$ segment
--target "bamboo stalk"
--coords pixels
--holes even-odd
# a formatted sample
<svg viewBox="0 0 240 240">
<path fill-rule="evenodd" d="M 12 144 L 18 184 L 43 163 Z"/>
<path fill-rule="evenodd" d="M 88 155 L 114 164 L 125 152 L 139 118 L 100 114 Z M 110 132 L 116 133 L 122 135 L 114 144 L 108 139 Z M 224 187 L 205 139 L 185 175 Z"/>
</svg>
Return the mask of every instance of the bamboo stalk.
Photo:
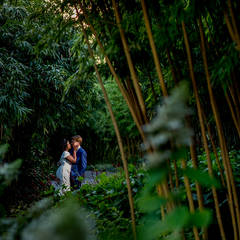
<svg viewBox="0 0 240 240">
<path fill-rule="evenodd" d="M 144 0 L 141 0 L 142 10 L 143 10 L 144 20 L 150 44 L 153 56 L 156 69 L 157 73 L 160 83 L 163 94 L 164 97 L 168 96 L 167 89 L 164 80 L 160 64 L 159 58 L 157 52 L 157 51 L 153 37 L 149 20 L 147 10 L 146 5 Z"/>
<path fill-rule="evenodd" d="M 115 0 L 112 0 L 112 3 L 116 19 L 117 24 L 119 29 L 121 39 L 123 46 L 124 51 L 127 61 L 133 83 L 137 96 L 145 122 L 146 124 L 148 121 L 145 105 L 142 94 L 137 75 L 133 64 L 128 45 L 123 28 L 122 28 L 119 11 L 118 12 L 118 7 Z"/>
<path fill-rule="evenodd" d="M 176 73 L 174 68 L 173 63 L 171 59 L 170 53 L 167 47 L 167 55 L 171 70 L 171 71 L 175 85 L 179 84 L 178 83 L 176 76 Z M 175 185 L 177 189 L 179 186 L 179 180 L 177 166 L 176 161 L 174 158 L 173 161 L 174 172 L 175 180 Z M 171 163 L 170 166 L 171 168 Z"/>
<path fill-rule="evenodd" d="M 225 183 L 223 171 L 221 166 L 217 151 L 216 144 L 215 146 L 214 140 L 212 135 L 210 126 L 207 122 L 207 120 L 205 114 L 201 105 L 200 104 L 201 110 L 201 114 L 202 112 L 203 119 L 207 127 L 207 132 L 211 142 L 212 147 L 216 160 L 216 161 L 220 175 L 222 185 L 224 186 L 222 187 L 226 187 L 226 183 Z"/>
<path fill-rule="evenodd" d="M 232 103 L 229 96 L 227 92 L 225 93 L 225 97 L 229 107 L 233 121 L 238 133 L 238 134 L 240 138 L 240 128 L 239 123 L 237 119 L 237 117 L 234 111 Z"/>
<path fill-rule="evenodd" d="M 198 168 L 197 163 L 196 147 L 195 144 L 195 136 L 192 137 L 192 142 L 190 146 L 190 153 L 193 165 L 193 168 L 196 169 Z M 203 203 L 203 199 L 202 190 L 200 184 L 197 182 L 195 182 L 196 185 L 197 197 L 199 209 L 202 210 L 204 209 Z M 206 240 L 208 235 L 206 227 L 204 230 L 203 228 L 203 239 Z M 190 119 L 188 116 L 186 119 L 187 124 L 189 128 L 193 128 L 191 126 Z"/>
<path fill-rule="evenodd" d="M 195 212 L 194 204 L 192 195 L 191 190 L 190 182 L 189 181 L 188 177 L 184 176 L 184 182 L 187 194 L 187 196 L 189 204 L 190 212 L 193 213 Z M 196 240 L 200 240 L 199 233 L 198 234 L 198 230 L 194 225 L 193 230 L 194 236 Z M 186 160 L 184 159 L 182 159 L 182 168 L 185 169 L 186 169 L 187 165 Z"/>
<path fill-rule="evenodd" d="M 154 41 L 153 37 L 149 20 L 147 10 L 146 5 L 144 0 L 141 0 L 142 10 L 143 10 L 144 20 L 148 37 L 152 52 L 155 65 L 161 88 L 163 93 L 163 96 L 166 97 L 168 96 L 167 89 L 164 80 L 163 76 L 159 59 L 157 52 L 156 46 Z M 175 160 L 174 162 L 174 170 L 176 181 L 176 186 L 180 185 L 179 184 L 178 181 L 177 170 L 177 166 Z M 172 177 L 170 173 L 169 178 L 171 189 L 173 186 Z"/>
<path fill-rule="evenodd" d="M 176 74 L 177 80 L 179 81 L 183 78 L 181 70 L 180 71 L 181 66 L 180 66 L 178 61 L 175 61 L 174 64 L 175 67 L 174 67 Z M 170 57 L 172 53 L 172 58 L 175 59 L 177 59 L 176 55 L 177 57 L 176 49 L 175 51 L 174 47 L 172 47 L 170 53 Z"/>
<path fill-rule="evenodd" d="M 173 161 L 174 169 L 175 181 L 175 185 L 177 189 L 179 186 L 179 180 L 177 166 L 175 158 Z"/>
<path fill-rule="evenodd" d="M 198 199 L 198 203 L 200 211 L 201 210 L 204 208 L 203 203 L 203 199 L 201 187 L 199 183 L 197 181 L 196 183 L 196 188 Z M 196 150 L 194 145 L 192 143 L 190 146 L 190 153 L 193 165 L 194 170 L 195 169 L 198 169 L 197 162 Z"/>
<path fill-rule="evenodd" d="M 130 82 L 129 76 L 127 76 L 126 81 L 126 86 L 129 96 L 130 101 L 133 108 L 138 119 L 140 125 L 144 125 L 144 119 L 141 112 L 138 100 L 136 94 L 136 93 L 132 87 L 131 80 Z"/>
<path fill-rule="evenodd" d="M 228 30 L 231 38 L 232 38 L 233 42 L 235 42 L 237 45 L 237 50 L 240 50 L 240 47 L 237 39 L 234 32 L 233 27 L 228 16 L 227 12 L 225 10 L 224 12 L 224 17 L 227 27 Z"/>
<path fill-rule="evenodd" d="M 240 127 L 240 109 L 238 100 L 236 96 L 236 95 L 240 94 L 239 92 L 237 93 L 235 92 L 239 91 L 238 87 L 237 85 L 235 89 L 234 90 L 233 86 L 229 86 L 230 95 L 231 95 L 234 105 L 237 119 L 238 124 Z M 235 78 L 235 74 L 233 74 L 234 78 Z M 235 81 L 235 79 L 233 80 Z"/>
<path fill-rule="evenodd" d="M 238 108 L 238 110 L 237 112 L 240 112 L 239 108 L 240 109 L 239 105 L 240 103 L 240 93 L 239 86 L 238 82 L 236 78 L 235 72 L 233 72 L 233 80 L 234 88 L 236 92 L 236 96 L 235 94 Z"/>
<path fill-rule="evenodd" d="M 177 85 L 179 80 L 177 79 L 176 75 L 176 71 L 174 67 L 173 61 L 172 61 L 170 53 L 168 48 L 166 49 L 168 61 L 170 66 L 171 71 L 175 85 Z"/>
<path fill-rule="evenodd" d="M 235 34 L 235 38 L 237 42 L 238 46 L 239 48 L 240 46 L 240 40 L 239 33 L 236 22 L 234 12 L 232 7 L 232 3 L 231 0 L 227 0 L 227 3 L 229 10 L 232 22 L 233 30 Z"/>
<path fill-rule="evenodd" d="M 192 137 L 192 142 L 190 146 L 190 154 L 194 170 L 198 168 L 197 160 L 196 149 L 195 140 L 195 136 Z M 201 187 L 199 183 L 197 181 L 196 184 L 196 188 L 198 200 L 199 209 L 202 210 L 204 208 L 203 203 L 203 199 Z M 192 128 L 189 116 L 188 118 L 187 116 L 186 120 L 187 124 L 190 129 L 192 129 Z M 204 234 L 204 239 L 207 239 L 207 235 L 206 230 Z"/>
<path fill-rule="evenodd" d="M 163 195 L 167 198 L 169 197 L 169 189 L 167 181 L 167 178 L 161 185 L 161 187 L 163 191 Z M 167 212 L 171 212 L 169 211 L 173 210 L 174 206 L 174 203 L 172 201 L 168 201 L 167 204 Z"/>
<path fill-rule="evenodd" d="M 141 0 L 141 3 L 143 12 L 144 20 L 148 37 L 149 41 L 153 56 L 154 62 L 159 80 L 160 84 L 163 94 L 164 97 L 168 97 L 167 88 L 165 84 L 163 76 L 159 59 L 157 52 L 156 46 L 154 41 L 152 33 L 149 19 L 145 2 L 144 0 Z M 175 160 L 174 163 L 174 170 L 176 181 L 176 186 L 179 186 L 179 182 L 177 174 L 177 166 Z M 172 177 L 170 173 L 169 176 L 170 187 L 173 188 L 173 186 Z"/>
<path fill-rule="evenodd" d="M 232 26 L 230 20 L 226 11 L 224 11 L 224 17 L 228 30 L 231 37 L 234 42 L 236 42 L 234 31 Z"/>
<path fill-rule="evenodd" d="M 161 185 L 157 185 L 157 191 L 159 196 L 163 196 L 163 191 Z M 162 205 L 160 208 L 161 212 L 161 216 L 163 220 L 165 217 L 165 213 L 164 208 Z"/>
<path fill-rule="evenodd" d="M 127 158 L 129 159 L 131 156 L 130 143 L 129 139 L 130 138 L 126 137 L 127 147 L 127 154 L 128 152 Z"/>
<path fill-rule="evenodd" d="M 83 13 L 87 23 L 89 25 L 90 29 L 98 44 L 102 53 L 115 80 L 127 104 L 132 116 L 135 123 L 141 136 L 144 143 L 146 143 L 146 138 L 145 133 L 144 133 L 139 120 L 137 117 L 132 104 L 131 103 L 129 97 L 127 93 L 123 87 L 121 82 L 110 60 L 108 56 L 105 51 L 104 47 L 100 40 L 96 31 L 90 21 L 86 11 L 82 4 L 81 5 L 81 1 L 78 1 L 79 5 Z"/>
<path fill-rule="evenodd" d="M 201 110 L 202 110 L 200 102 L 195 76 L 193 66 L 192 56 L 191 53 L 190 46 L 186 29 L 185 23 L 183 21 L 182 23 L 182 27 L 187 55 L 189 68 L 190 76 L 192 82 L 194 94 L 196 100 L 198 116 L 200 123 L 201 132 L 203 143 L 207 158 L 208 170 L 210 176 L 213 176 L 212 161 L 211 163 L 210 152 L 208 146 L 206 134 L 202 112 Z M 217 195 L 216 188 L 212 186 L 212 189 L 214 201 L 216 212 L 217 219 L 220 231 L 221 237 L 223 240 L 227 239 L 226 238 L 224 230 L 220 211 L 219 207 L 219 203 Z"/>
<path fill-rule="evenodd" d="M 116 134 L 119 147 L 122 160 L 125 174 L 126 182 L 127 182 L 128 196 L 131 214 L 132 224 L 134 239 L 136 239 L 136 227 L 134 210 L 134 206 L 132 193 L 129 175 L 127 163 L 127 160 L 124 151 L 122 139 L 119 130 L 117 122 L 113 112 L 112 107 L 110 102 L 105 88 L 101 77 L 98 70 L 96 63 L 94 63 L 94 67 L 96 72 L 99 83 L 101 87 L 108 110 L 110 114 L 111 118 L 114 128 Z M 83 32 L 85 40 L 87 44 L 89 53 L 93 60 L 95 60 L 92 49 L 91 49 L 87 35 L 82 23 L 81 24 L 82 32 Z M 76 10 L 78 14 L 77 7 L 76 9 Z"/>
<path fill-rule="evenodd" d="M 148 77 L 149 79 L 150 85 L 152 92 L 155 102 L 156 104 L 158 101 L 156 91 L 155 92 L 154 86 L 150 73 L 148 73 Z"/>
<path fill-rule="evenodd" d="M 1 128 L 0 141 L 1 142 L 3 138 L 3 124 L 1 124 Z"/>
<path fill-rule="evenodd" d="M 169 180 L 169 184 L 171 191 L 174 189 L 173 180 L 171 171 L 170 170 L 168 175 Z M 167 162 L 169 169 L 171 170 L 171 167 L 170 160 L 167 160 Z"/>
<path fill-rule="evenodd" d="M 227 186 L 229 198 L 229 203 L 231 210 L 232 221 L 234 230 L 234 239 L 238 239 L 238 233 L 237 227 L 240 231 L 240 220 L 239 207 L 237 194 L 231 166 L 228 154 L 225 137 L 224 138 L 223 130 L 221 122 L 216 103 L 212 88 L 211 86 L 210 75 L 208 68 L 208 65 L 205 45 L 204 38 L 204 34 L 201 19 L 198 19 L 201 43 L 201 49 L 206 77 L 209 95 L 210 97 L 210 101 L 212 108 L 215 120 L 220 143 L 220 145 L 224 166 L 226 173 Z M 237 220 L 237 224 L 236 226 L 235 214 L 236 212 Z M 234 206 L 236 211 L 234 214 Z"/>
<path fill-rule="evenodd" d="M 197 181 L 196 183 L 195 181 L 196 187 L 198 202 L 199 209 L 202 210 L 204 209 L 203 199 L 202 190 L 200 185 Z M 196 150 L 195 146 L 194 141 L 193 142 L 190 146 L 190 153 L 193 165 L 193 168 L 196 169 L 198 168 L 197 163 L 197 159 Z M 203 231 L 203 239 L 206 240 L 207 240 L 208 236 L 208 233 L 206 228 L 204 228 Z"/>
</svg>

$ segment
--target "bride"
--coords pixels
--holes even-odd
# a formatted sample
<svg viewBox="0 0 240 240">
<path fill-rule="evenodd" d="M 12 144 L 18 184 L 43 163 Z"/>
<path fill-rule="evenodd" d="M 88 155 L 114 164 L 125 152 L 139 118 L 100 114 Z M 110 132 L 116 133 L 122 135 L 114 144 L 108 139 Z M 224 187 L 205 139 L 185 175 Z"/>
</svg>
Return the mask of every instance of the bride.
<svg viewBox="0 0 240 240">
<path fill-rule="evenodd" d="M 73 150 L 73 155 L 72 157 L 68 151 L 71 149 L 71 145 L 69 141 L 65 139 L 64 138 L 63 145 L 63 152 L 60 159 L 58 163 L 58 165 L 60 165 L 56 172 L 56 176 L 60 181 L 60 183 L 57 189 L 59 191 L 59 195 L 63 195 L 65 192 L 70 191 L 70 175 L 72 164 L 72 163 L 76 163 L 76 149 Z"/>
</svg>

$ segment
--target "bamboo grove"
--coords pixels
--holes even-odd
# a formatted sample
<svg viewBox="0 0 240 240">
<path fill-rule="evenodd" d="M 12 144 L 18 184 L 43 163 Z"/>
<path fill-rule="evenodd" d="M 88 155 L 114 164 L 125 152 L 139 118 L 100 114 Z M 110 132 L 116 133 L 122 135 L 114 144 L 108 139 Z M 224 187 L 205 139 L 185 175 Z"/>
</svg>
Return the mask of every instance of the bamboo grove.
<svg viewBox="0 0 240 240">
<path fill-rule="evenodd" d="M 171 89 L 183 80 L 187 80 L 192 90 L 192 99 L 190 105 L 196 111 L 196 115 L 186 118 L 186 124 L 195 130 L 190 148 L 190 159 L 181 159 L 181 166 L 174 161 L 168 161 L 171 171 L 167 181 L 158 187 L 159 194 L 167 197 L 169 192 L 184 184 L 187 194 L 187 199 L 190 212 L 205 208 L 203 198 L 204 191 L 198 182 L 195 183 L 196 188 L 192 188 L 193 182 L 186 176 L 182 176 L 180 169 L 184 169 L 190 164 L 193 168 L 198 169 L 199 161 L 197 152 L 202 148 L 206 155 L 207 170 L 210 176 L 217 175 L 213 171 L 211 153 L 214 153 L 219 173 L 218 177 L 224 189 L 224 194 L 228 207 L 228 215 L 231 220 L 231 235 L 234 240 L 240 239 L 240 215 L 238 191 L 235 181 L 232 167 L 229 156 L 229 150 L 233 141 L 227 142 L 229 127 L 224 125 L 224 114 L 228 114 L 231 127 L 234 128 L 235 139 L 239 144 L 240 130 L 240 99 L 238 77 L 239 79 L 239 62 L 240 40 L 239 29 L 240 21 L 239 16 L 240 2 L 231 0 L 221 1 L 129 1 L 97 1 L 91 0 L 63 3 L 74 8 L 77 14 L 76 25 L 80 27 L 88 47 L 90 57 L 95 61 L 94 66 L 116 133 L 126 176 L 132 221 L 133 232 L 136 239 L 136 227 L 133 202 L 127 165 L 127 161 L 117 123 L 108 98 L 101 75 L 102 69 L 98 69 L 97 55 L 101 55 L 105 64 L 118 86 L 119 90 L 124 98 L 141 137 L 143 143 L 147 143 L 147 138 L 142 128 L 152 118 L 151 111 L 147 108 L 143 86 L 141 82 L 143 69 L 139 71 L 144 65 L 148 72 L 143 78 L 151 83 L 152 97 L 156 97 L 156 92 L 159 88 L 162 97 L 167 98 Z M 214 214 L 221 239 L 229 239 L 229 229 L 225 229 L 224 216 L 220 208 L 219 191 L 212 185 L 212 199 L 214 203 Z M 208 229 L 200 229 L 193 227 L 194 239 L 208 239 Z M 175 206 L 170 204 L 166 209 L 161 209 L 162 217 Z M 142 60 L 146 57 L 153 64 L 149 66 Z M 165 68 L 170 70 L 171 75 L 165 75 Z M 148 152 L 155 152 L 154 148 L 150 146 Z M 197 197 L 197 205 L 193 198 L 194 193 Z M 219 147 L 221 156 L 216 152 Z M 222 103 L 228 109 L 222 109 Z M 154 79 L 159 79 L 153 85 Z M 123 69 L 126 65 L 128 70 Z M 111 48 L 109 52 L 109 43 Z"/>
<path fill-rule="evenodd" d="M 57 149 L 57 139 L 74 132 L 82 131 L 88 138 L 89 161 L 104 158 L 104 152 L 114 150 L 109 154 L 111 163 L 121 157 L 124 172 L 132 227 L 133 239 L 140 239 L 139 230 L 141 214 L 136 200 L 128 163 L 141 164 L 145 159 L 158 156 L 169 150 L 177 153 L 175 158 L 166 158 L 164 163 L 167 170 L 158 168 L 153 177 L 159 178 L 164 175 L 162 182 L 153 184 L 154 194 L 164 203 L 158 210 L 162 221 L 168 218 L 182 203 L 190 214 L 197 215 L 211 208 L 212 224 L 208 226 L 192 224 L 190 228 L 180 230 L 176 239 L 229 239 L 240 240 L 240 210 L 239 203 L 240 179 L 238 171 L 240 165 L 231 155 L 231 150 L 239 150 L 240 136 L 240 92 L 239 88 L 240 66 L 240 1 L 230 0 L 100 0 L 58 0 L 46 1 L 34 0 L 32 6 L 28 0 L 2 1 L 0 5 L 0 68 L 2 85 L 0 100 L 0 144 L 8 142 L 16 153 L 7 155 L 7 162 L 19 157 L 25 159 L 23 163 L 26 172 L 37 166 L 39 173 L 43 169 L 47 172 L 51 163 L 48 144 Z M 191 112 L 183 117 L 184 127 L 192 132 L 190 144 L 186 148 L 169 137 L 167 144 L 150 144 L 151 132 L 148 127 L 160 111 L 156 106 L 165 106 L 176 88 L 181 89 L 183 81 L 188 86 L 189 94 L 184 97 Z M 109 129 L 98 136 L 96 133 L 102 122 L 111 121 L 117 140 L 111 140 L 112 136 L 107 136 Z M 114 110 L 116 103 L 125 107 L 129 118 L 123 123 L 122 112 Z M 215 184 L 210 184 L 206 187 L 201 180 L 202 176 L 206 176 Z M 113 83 L 121 99 L 113 101 Z M 98 107 L 104 117 L 101 123 L 97 116 Z M 197 177 L 187 173 L 190 169 L 196 173 Z M 131 159 L 131 153 L 136 153 L 137 159 Z M 161 239 L 166 239 L 168 232 L 163 234 Z M 25 182 L 30 182 L 28 178 L 21 176 Z M 106 150 L 101 146 L 108 143 Z M 175 201 L 175 197 L 179 196 L 180 201 Z"/>
</svg>

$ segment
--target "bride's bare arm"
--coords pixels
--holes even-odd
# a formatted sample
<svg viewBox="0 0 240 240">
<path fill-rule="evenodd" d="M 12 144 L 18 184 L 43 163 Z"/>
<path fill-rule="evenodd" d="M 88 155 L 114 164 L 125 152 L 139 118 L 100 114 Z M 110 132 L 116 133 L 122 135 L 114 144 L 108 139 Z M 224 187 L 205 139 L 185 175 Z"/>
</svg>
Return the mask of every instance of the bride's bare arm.
<svg viewBox="0 0 240 240">
<path fill-rule="evenodd" d="M 73 154 L 73 156 L 70 155 L 65 158 L 70 161 L 72 163 L 76 163 L 77 157 L 76 156 L 76 152 L 74 149 Z"/>
</svg>

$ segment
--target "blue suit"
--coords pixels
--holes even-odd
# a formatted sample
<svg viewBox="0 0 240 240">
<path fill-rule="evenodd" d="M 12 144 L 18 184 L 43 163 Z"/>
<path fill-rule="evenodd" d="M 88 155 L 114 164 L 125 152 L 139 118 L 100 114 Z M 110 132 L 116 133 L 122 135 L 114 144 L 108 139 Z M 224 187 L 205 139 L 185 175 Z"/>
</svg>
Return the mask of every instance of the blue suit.
<svg viewBox="0 0 240 240">
<path fill-rule="evenodd" d="M 71 173 L 71 178 L 74 185 L 75 186 L 80 187 L 81 183 L 79 182 L 77 178 L 83 175 L 86 169 L 87 165 L 87 154 L 85 150 L 81 147 L 80 147 L 76 153 L 76 157 L 77 157 L 76 163 L 72 164 Z M 70 152 L 72 156 L 73 153 L 73 150 L 71 148 Z"/>
</svg>

